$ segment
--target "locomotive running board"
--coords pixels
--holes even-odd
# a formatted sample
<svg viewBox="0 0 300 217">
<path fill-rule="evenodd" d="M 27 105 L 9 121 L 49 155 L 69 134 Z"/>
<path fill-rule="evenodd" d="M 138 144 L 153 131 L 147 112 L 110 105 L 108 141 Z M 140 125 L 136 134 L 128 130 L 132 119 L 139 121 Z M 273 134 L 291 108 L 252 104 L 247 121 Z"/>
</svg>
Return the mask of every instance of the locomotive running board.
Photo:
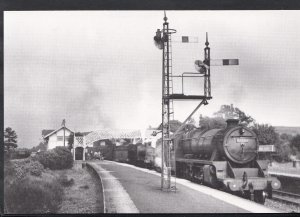
<svg viewBox="0 0 300 217">
<path fill-rule="evenodd" d="M 192 163 L 196 163 L 208 165 L 214 165 L 213 162 L 205 160 L 198 160 L 192 159 L 180 158 L 176 158 L 176 161 L 179 162 Z"/>
</svg>

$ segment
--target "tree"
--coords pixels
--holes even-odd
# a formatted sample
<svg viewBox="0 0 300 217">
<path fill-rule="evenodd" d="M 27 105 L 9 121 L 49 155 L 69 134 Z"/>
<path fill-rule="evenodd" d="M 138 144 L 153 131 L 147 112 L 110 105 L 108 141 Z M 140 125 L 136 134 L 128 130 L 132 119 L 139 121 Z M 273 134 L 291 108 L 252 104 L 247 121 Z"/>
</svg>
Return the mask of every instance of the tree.
<svg viewBox="0 0 300 217">
<path fill-rule="evenodd" d="M 196 125 L 196 122 L 194 118 L 190 118 L 187 122 L 187 124 L 191 124 Z"/>
<path fill-rule="evenodd" d="M 280 144 L 276 146 L 276 148 L 278 155 L 276 158 L 277 159 L 280 161 L 284 161 L 287 162 L 291 160 L 291 156 L 292 152 L 290 145 L 288 142 L 280 142 Z"/>
<path fill-rule="evenodd" d="M 16 132 L 9 127 L 7 127 L 4 132 L 4 149 L 5 151 L 9 151 L 14 148 L 17 148 L 18 144 L 17 146 L 17 136 Z"/>
<path fill-rule="evenodd" d="M 226 120 L 226 119 L 235 118 L 239 119 L 241 124 L 248 125 L 253 122 L 255 122 L 255 120 L 249 115 L 245 115 L 247 114 L 238 108 L 237 107 L 233 107 L 233 104 L 230 105 L 222 105 L 219 111 L 215 113 L 214 112 L 214 116 L 219 117 L 221 117 Z"/>
<path fill-rule="evenodd" d="M 278 145 L 280 141 L 279 138 L 279 134 L 276 132 L 274 127 L 270 125 L 266 124 L 254 124 L 254 126 L 252 128 L 253 131 L 257 134 L 259 143 L 261 145 Z"/>
<path fill-rule="evenodd" d="M 47 143 L 45 142 L 40 142 L 39 145 L 36 146 L 32 148 L 32 151 L 35 152 L 40 150 L 41 151 L 46 151 L 47 149 Z"/>
<path fill-rule="evenodd" d="M 221 129 L 222 129 L 226 127 L 226 122 L 224 118 L 222 117 L 206 117 L 208 116 L 203 117 L 200 114 L 199 123 L 200 129 L 203 130 L 216 129 L 214 128 Z"/>
<path fill-rule="evenodd" d="M 294 152 L 294 154 L 296 154 L 300 152 L 300 134 L 296 134 L 298 135 L 295 135 L 292 139 L 290 144 Z"/>
<path fill-rule="evenodd" d="M 281 133 L 283 134 L 280 134 L 280 138 L 281 140 L 290 142 L 293 138 L 293 135 L 285 133 Z"/>
<path fill-rule="evenodd" d="M 172 133 L 176 132 L 176 131 L 182 124 L 180 121 L 176 120 L 170 120 L 169 124 L 170 122 L 170 130 Z M 161 123 L 157 129 L 159 130 L 162 130 L 162 125 Z"/>
<path fill-rule="evenodd" d="M 245 115 L 247 114 L 239 109 L 240 108 L 235 107 L 234 108 L 232 104 L 230 105 L 222 105 L 219 110 L 213 114 L 213 117 L 206 117 L 208 116 L 203 117 L 200 114 L 199 123 L 200 129 L 204 130 L 207 129 L 212 129 L 217 128 L 221 129 L 226 127 L 227 126 L 226 121 L 228 119 L 234 118 L 240 120 L 240 124 L 246 125 L 246 126 L 255 121 L 250 115 Z"/>
<path fill-rule="evenodd" d="M 271 155 L 275 157 L 274 158 L 275 160 L 280 162 L 285 161 L 289 161 L 289 156 L 290 158 L 291 152 L 289 146 L 286 141 L 281 140 L 278 133 L 276 132 L 274 127 L 270 125 L 266 124 L 259 124 L 255 123 L 252 129 L 256 134 L 258 138 L 259 144 L 260 145 L 274 145 L 277 153 L 272 153 Z M 260 157 L 264 156 L 268 158 L 271 156 L 262 153 L 261 152 Z"/>
</svg>

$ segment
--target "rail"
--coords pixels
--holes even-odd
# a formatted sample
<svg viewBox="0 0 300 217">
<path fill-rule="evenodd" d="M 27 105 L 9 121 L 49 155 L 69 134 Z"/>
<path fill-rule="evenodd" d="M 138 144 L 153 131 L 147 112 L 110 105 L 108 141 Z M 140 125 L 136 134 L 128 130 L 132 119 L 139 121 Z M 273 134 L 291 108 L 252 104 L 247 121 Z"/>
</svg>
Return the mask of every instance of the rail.
<svg viewBox="0 0 300 217">
<path fill-rule="evenodd" d="M 294 205 L 300 207 L 300 194 L 298 194 L 287 192 L 275 190 L 273 190 L 273 193 L 272 200 L 278 201 L 283 203 L 288 204 Z"/>
</svg>

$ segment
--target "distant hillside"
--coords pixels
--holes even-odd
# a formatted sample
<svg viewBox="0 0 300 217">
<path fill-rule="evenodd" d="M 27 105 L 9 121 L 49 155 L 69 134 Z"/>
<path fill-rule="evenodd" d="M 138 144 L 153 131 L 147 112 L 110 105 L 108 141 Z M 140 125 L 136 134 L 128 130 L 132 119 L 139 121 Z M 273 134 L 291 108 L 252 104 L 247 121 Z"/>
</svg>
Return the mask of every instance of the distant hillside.
<svg viewBox="0 0 300 217">
<path fill-rule="evenodd" d="M 283 134 L 284 133 L 293 135 L 300 134 L 300 127 L 292 127 L 278 126 L 274 126 L 277 133 L 278 132 L 279 134 Z"/>
</svg>

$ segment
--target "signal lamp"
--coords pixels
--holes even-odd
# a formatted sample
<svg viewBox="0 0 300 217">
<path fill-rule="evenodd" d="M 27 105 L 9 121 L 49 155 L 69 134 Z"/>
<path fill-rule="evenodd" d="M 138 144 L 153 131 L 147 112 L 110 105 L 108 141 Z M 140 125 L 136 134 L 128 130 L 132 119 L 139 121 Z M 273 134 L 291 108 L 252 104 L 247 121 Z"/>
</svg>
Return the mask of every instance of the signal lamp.
<svg viewBox="0 0 300 217">
<path fill-rule="evenodd" d="M 156 36 L 156 37 L 160 39 L 161 37 L 161 33 L 160 29 L 157 29 Z"/>
<path fill-rule="evenodd" d="M 208 67 L 204 62 L 200 60 L 196 60 L 195 63 L 195 67 L 196 71 L 197 71 L 201 74 L 205 74 L 208 68 Z"/>
<path fill-rule="evenodd" d="M 155 46 L 159 49 L 163 49 L 163 40 L 161 36 L 161 34 L 162 34 L 160 29 L 157 29 L 156 34 L 154 37 L 154 42 Z"/>
</svg>

